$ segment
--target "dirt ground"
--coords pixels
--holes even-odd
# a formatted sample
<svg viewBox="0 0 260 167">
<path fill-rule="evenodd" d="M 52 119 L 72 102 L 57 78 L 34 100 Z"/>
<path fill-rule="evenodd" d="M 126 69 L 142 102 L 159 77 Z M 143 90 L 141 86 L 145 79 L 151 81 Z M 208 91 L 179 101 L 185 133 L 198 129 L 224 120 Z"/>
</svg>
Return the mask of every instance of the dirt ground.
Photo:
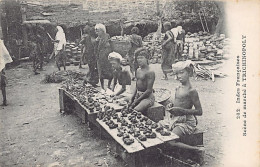
<svg viewBox="0 0 260 167">
<path fill-rule="evenodd" d="M 110 154 L 107 154 L 107 145 L 111 142 L 107 139 L 101 139 L 95 131 L 88 128 L 86 124 L 82 124 L 80 119 L 74 115 L 62 115 L 59 111 L 59 102 L 58 89 L 61 84 L 41 84 L 40 81 L 44 78 L 44 74 L 47 74 L 57 70 L 53 63 L 50 63 L 45 66 L 45 71 L 42 71 L 40 75 L 33 75 L 30 63 L 22 63 L 17 67 L 7 70 L 8 84 L 7 89 L 8 107 L 0 107 L 0 166 L 62 166 L 106 166 L 105 162 L 110 166 L 116 166 L 120 167 L 126 165 L 120 158 L 116 158 Z M 222 141 L 225 140 L 226 135 L 225 131 L 226 127 L 226 122 L 222 120 L 223 114 L 223 107 L 222 102 L 225 96 L 223 86 L 226 78 L 217 78 L 215 82 L 202 80 L 198 81 L 192 80 L 193 86 L 198 90 L 203 109 L 203 116 L 199 117 L 199 128 L 204 130 L 204 143 L 206 151 L 205 166 L 221 166 L 220 162 L 224 152 L 222 148 Z M 179 83 L 171 77 L 168 81 L 161 81 L 162 74 L 159 63 L 151 66 L 156 72 L 156 78 L 155 87 L 162 87 L 174 91 L 174 89 Z M 69 66 L 68 70 L 78 70 L 78 67 L 73 66 Z M 83 69 L 82 72 L 87 72 L 87 69 Z"/>
</svg>

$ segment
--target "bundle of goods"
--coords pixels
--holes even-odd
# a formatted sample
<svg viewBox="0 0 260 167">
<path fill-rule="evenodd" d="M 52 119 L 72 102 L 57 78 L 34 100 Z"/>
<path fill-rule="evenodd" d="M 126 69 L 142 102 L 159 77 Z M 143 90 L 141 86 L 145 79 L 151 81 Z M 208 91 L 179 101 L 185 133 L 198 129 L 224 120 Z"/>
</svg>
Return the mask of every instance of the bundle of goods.
<svg viewBox="0 0 260 167">
<path fill-rule="evenodd" d="M 69 70 L 67 71 L 57 71 L 50 74 L 46 74 L 44 78 L 41 82 L 42 83 L 62 83 L 60 82 L 67 80 L 65 79 L 71 78 L 83 80 L 83 79 L 86 75 L 87 74 L 82 74 L 84 73 Z"/>
<path fill-rule="evenodd" d="M 150 62 L 153 64 L 157 63 L 161 63 L 162 48 L 161 43 L 162 45 L 162 41 L 165 35 L 166 34 L 161 34 L 161 36 L 157 39 L 155 39 L 154 34 L 155 33 L 152 33 L 148 34 L 145 38 L 144 36 L 143 43 L 143 47 L 147 49 L 149 52 L 151 56 L 150 58 Z"/>
<path fill-rule="evenodd" d="M 67 56 L 68 62 L 68 64 L 66 65 L 72 64 L 76 65 L 74 66 L 79 65 L 81 56 L 81 47 L 82 47 L 80 43 L 77 47 L 76 44 L 77 43 L 71 42 L 67 42 L 66 46 L 65 47 L 65 51 Z"/>
<path fill-rule="evenodd" d="M 83 84 L 83 81 L 74 79 L 70 78 L 72 79 L 69 79 L 64 82 L 62 87 L 72 94 L 75 98 L 91 112 L 97 112 L 101 110 L 100 102 L 94 99 L 95 93 L 96 95 L 99 91 L 92 86 Z"/>
<path fill-rule="evenodd" d="M 110 43 L 113 51 L 118 53 L 121 54 L 122 57 L 125 57 L 131 47 L 130 38 L 129 40 L 129 35 L 126 35 L 122 36 L 115 36 L 111 37 L 111 41 Z"/>
<path fill-rule="evenodd" d="M 184 48 L 182 56 L 187 59 L 196 60 L 198 60 L 202 58 L 206 58 L 206 59 L 215 61 L 216 60 L 221 60 L 224 56 L 224 55 L 229 53 L 229 47 L 230 39 L 226 38 L 224 34 L 216 35 L 209 34 L 209 33 L 201 31 L 197 33 L 193 33 L 193 34 L 189 32 L 185 35 L 185 39 Z"/>
<path fill-rule="evenodd" d="M 92 85 L 84 84 L 84 81 L 76 78 L 70 77 L 72 78 L 69 78 L 64 82 L 62 87 L 70 93 L 83 105 L 92 112 L 97 112 L 102 110 L 101 107 L 105 105 L 111 105 L 115 106 L 115 108 L 117 111 L 119 107 L 117 106 L 122 106 L 127 104 L 122 97 L 123 96 L 119 96 L 113 97 L 105 93 L 102 93 L 93 87 Z M 114 103 L 118 105 L 116 105 L 112 104 Z"/>
<path fill-rule="evenodd" d="M 143 141 L 150 140 L 155 138 L 159 135 L 160 136 L 170 136 L 171 132 L 165 129 L 165 128 L 154 122 L 147 117 L 143 115 L 139 112 L 128 109 L 126 105 L 124 108 L 118 112 L 112 108 L 108 106 L 104 106 L 104 111 L 101 110 L 98 114 L 98 119 L 103 121 L 110 129 L 114 129 L 117 128 L 117 135 L 118 137 L 122 137 L 122 139 L 126 145 L 130 145 L 134 142 L 134 138 L 138 140 L 139 141 Z"/>
</svg>

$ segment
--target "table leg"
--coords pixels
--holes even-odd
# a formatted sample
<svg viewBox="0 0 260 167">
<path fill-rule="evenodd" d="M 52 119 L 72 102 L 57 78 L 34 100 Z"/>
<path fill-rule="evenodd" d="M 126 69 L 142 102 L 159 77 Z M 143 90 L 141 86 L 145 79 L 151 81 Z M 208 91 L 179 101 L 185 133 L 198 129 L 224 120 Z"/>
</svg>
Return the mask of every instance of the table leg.
<svg viewBox="0 0 260 167">
<path fill-rule="evenodd" d="M 64 112 L 65 111 L 64 108 L 64 93 L 63 89 L 59 89 L 59 100 L 60 108 L 60 112 Z"/>
</svg>

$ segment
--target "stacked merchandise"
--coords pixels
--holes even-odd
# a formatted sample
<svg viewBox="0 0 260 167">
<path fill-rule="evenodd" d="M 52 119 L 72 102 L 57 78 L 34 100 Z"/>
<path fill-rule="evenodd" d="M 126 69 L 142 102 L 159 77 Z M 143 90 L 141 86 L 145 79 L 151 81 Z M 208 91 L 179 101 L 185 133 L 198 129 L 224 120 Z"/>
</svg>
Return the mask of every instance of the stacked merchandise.
<svg viewBox="0 0 260 167">
<path fill-rule="evenodd" d="M 79 65 L 81 56 L 81 44 L 77 46 L 76 47 L 76 43 L 72 42 L 67 42 L 65 49 L 65 50 L 67 57 L 67 61 L 66 65 L 74 64 L 75 66 Z"/>
<path fill-rule="evenodd" d="M 161 63 L 162 51 L 162 41 L 165 35 L 166 34 L 162 34 L 160 38 L 159 39 L 155 39 L 154 37 L 154 33 L 152 33 L 148 34 L 145 38 L 144 36 L 143 43 L 144 48 L 146 48 L 149 52 L 151 56 L 150 58 L 150 62 L 153 64 L 157 63 Z"/>
<path fill-rule="evenodd" d="M 189 32 L 185 35 L 185 39 L 184 48 L 182 56 L 186 59 L 195 60 L 201 60 L 201 58 L 205 58 L 209 60 L 214 60 L 212 61 L 221 60 L 224 56 L 224 55 L 229 53 L 229 47 L 230 39 L 226 38 L 224 34 L 217 35 L 215 34 L 213 35 L 206 32 L 201 31 L 197 33 L 193 33 L 193 34 Z"/>
<path fill-rule="evenodd" d="M 113 51 L 119 53 L 123 58 L 122 63 L 123 65 L 127 65 L 127 61 L 126 56 L 128 52 L 131 47 L 130 38 L 129 40 L 129 35 L 126 35 L 122 36 L 115 36 L 111 37 L 111 44 L 110 42 Z"/>
</svg>

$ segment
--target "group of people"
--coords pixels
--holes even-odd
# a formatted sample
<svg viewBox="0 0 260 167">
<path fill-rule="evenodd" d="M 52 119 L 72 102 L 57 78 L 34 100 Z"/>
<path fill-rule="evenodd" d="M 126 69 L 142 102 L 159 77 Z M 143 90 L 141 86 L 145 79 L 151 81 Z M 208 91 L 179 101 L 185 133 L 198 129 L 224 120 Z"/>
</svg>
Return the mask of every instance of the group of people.
<svg viewBox="0 0 260 167">
<path fill-rule="evenodd" d="M 48 41 L 46 43 L 44 36 L 48 35 L 47 34 L 45 30 L 42 26 L 36 25 L 38 26 L 30 28 L 28 42 L 28 46 L 30 54 L 29 57 L 32 60 L 33 64 L 33 71 L 35 75 L 40 74 L 38 71 L 43 69 L 43 65 L 44 59 L 47 55 L 47 46 L 45 46 Z M 57 26 L 55 29 L 56 32 L 55 39 L 53 39 L 49 36 L 50 39 L 52 43 L 54 43 L 53 51 L 50 57 L 50 59 L 54 56 L 59 71 L 61 66 L 63 66 L 65 71 L 66 69 L 66 56 L 64 55 L 66 43 L 66 37 L 63 29 L 61 26 Z"/>
<path fill-rule="evenodd" d="M 95 31 L 97 35 L 97 38 L 92 37 L 90 31 L 91 33 L 91 27 L 87 25 L 84 29 L 84 33 L 80 42 L 79 43 L 83 45 L 82 54 L 82 59 L 85 59 L 88 65 L 89 69 L 87 82 L 88 82 L 95 86 L 100 80 L 101 87 L 103 91 L 105 88 L 104 84 L 104 80 L 108 80 L 108 84 L 107 88 L 111 89 L 112 79 L 113 81 L 114 75 L 113 77 L 114 70 L 111 63 L 109 61 L 109 54 L 114 53 L 112 49 L 110 41 L 110 37 L 108 33 L 106 33 L 106 29 L 105 25 L 101 24 L 97 24 L 95 27 Z M 136 75 L 137 66 L 137 62 L 134 53 L 136 49 L 142 47 L 142 40 L 141 36 L 137 35 L 139 31 L 138 27 L 133 27 L 131 31 L 132 33 L 130 40 L 131 44 L 131 48 L 128 53 L 128 58 L 130 66 L 131 75 L 131 79 L 134 80 Z"/>
<path fill-rule="evenodd" d="M 138 111 L 146 115 L 147 109 L 154 105 L 155 99 L 153 86 L 156 78 L 155 73 L 149 65 L 149 61 L 150 55 L 147 49 L 142 47 L 142 38 L 138 34 L 138 27 L 132 27 L 132 35 L 130 36 L 131 48 L 127 55 L 129 60 L 132 77 L 127 69 L 120 64 L 122 57 L 120 54 L 112 51 L 109 40 L 109 36 L 106 32 L 105 26 L 101 24 L 98 24 L 94 27 L 98 37 L 93 41 L 89 33 L 90 28 L 86 27 L 85 34 L 80 42 L 84 47 L 84 52 L 88 60 L 89 70 L 89 78 L 87 82 L 93 83 L 93 79 L 95 71 L 95 62 L 97 62 L 97 71 L 101 85 L 102 92 L 104 89 L 104 79 L 108 79 L 108 84 L 107 88 L 112 92 L 112 96 L 124 95 L 128 101 L 128 106 L 130 110 Z M 174 60 L 173 56 L 178 48 L 179 47 L 183 47 L 184 37 L 184 32 L 181 27 L 177 27 L 177 33 L 171 32 L 169 23 L 165 23 L 164 26 L 167 31 L 163 47 L 170 43 L 169 49 L 164 47 L 164 62 L 162 63 L 163 71 L 166 64 L 170 68 L 165 70 L 174 71 L 181 84 L 176 90 L 174 99 L 169 101 L 166 107 L 166 115 L 169 115 L 165 119 L 159 122 L 160 126 L 166 127 L 178 136 L 181 136 L 193 133 L 197 125 L 197 120 L 196 116 L 202 115 L 202 109 L 198 94 L 198 92 L 192 86 L 189 79 L 193 71 L 193 67 L 191 61 L 179 61 L 173 65 L 173 60 L 170 64 L 165 57 L 170 56 Z M 168 144 L 173 147 L 177 147 L 202 152 L 204 151 L 200 148 L 176 142 L 169 142 Z M 130 91 L 131 80 L 136 80 L 135 82 L 134 91 Z M 97 84 L 97 79 L 94 84 Z"/>
<path fill-rule="evenodd" d="M 101 91 L 105 92 L 104 81 L 106 78 L 108 81 L 107 90 L 109 89 L 113 96 L 118 96 L 122 94 L 128 97 L 129 104 L 129 108 L 145 114 L 148 108 L 154 104 L 155 100 L 153 87 L 155 79 L 155 74 L 149 65 L 149 58 L 150 56 L 148 50 L 142 47 L 142 38 L 138 34 L 138 27 L 132 27 L 132 35 L 130 36 L 131 48 L 127 55 L 129 60 L 131 74 L 125 67 L 120 64 L 122 57 L 119 53 L 113 52 L 111 47 L 109 34 L 106 33 L 106 27 L 102 24 L 97 24 L 95 27 L 95 31 L 98 36 L 95 40 L 90 34 L 91 29 L 88 25 L 84 29 L 84 34 L 80 42 L 83 46 L 83 54 L 87 60 L 87 63 L 89 67 L 88 79 L 85 81 L 94 85 L 100 81 Z M 163 57 L 162 68 L 167 78 L 167 72 L 175 72 L 177 78 L 181 83 L 182 85 L 176 89 L 175 99 L 166 107 L 172 118 L 172 115 L 181 116 L 170 127 L 173 131 L 175 133 L 180 136 L 193 133 L 197 123 L 196 115 L 202 115 L 202 110 L 197 91 L 192 87 L 188 77 L 192 75 L 192 63 L 189 61 L 180 61 L 173 64 L 174 57 L 176 48 L 183 44 L 184 40 L 184 32 L 180 26 L 175 29 L 171 30 L 170 23 L 166 22 L 164 26 L 166 33 L 165 39 L 163 43 Z M 134 91 L 130 91 L 131 80 L 136 80 L 136 83 Z M 165 120 L 161 123 L 170 122 Z M 194 105 L 195 109 L 191 109 Z"/>
<path fill-rule="evenodd" d="M 122 56 L 119 53 L 113 52 L 110 43 L 110 36 L 106 32 L 106 27 L 102 24 L 97 24 L 95 27 L 95 31 L 98 37 L 97 38 L 91 37 L 91 27 L 87 26 L 84 29 L 84 34 L 80 42 L 83 46 L 82 51 L 83 55 L 87 61 L 89 68 L 89 70 L 86 81 L 94 86 L 100 81 L 101 91 L 105 91 L 104 80 L 107 79 L 108 81 L 107 89 L 111 91 L 111 96 L 116 96 L 123 95 L 127 97 L 129 109 L 146 114 L 148 108 L 154 105 L 155 99 L 153 86 L 156 78 L 155 73 L 149 64 L 149 60 L 150 56 L 148 50 L 142 47 L 142 39 L 138 34 L 138 28 L 133 26 L 130 39 L 132 47 L 128 54 L 131 72 L 121 65 Z M 174 34 L 171 30 L 171 25 L 167 22 L 163 25 L 166 31 L 166 36 L 163 45 L 163 58 L 162 67 L 166 80 L 168 72 L 174 71 L 181 84 L 175 91 L 175 96 L 166 107 L 166 113 L 167 117 L 159 122 L 160 126 L 163 126 L 167 128 L 177 135 L 181 136 L 193 133 L 197 125 L 197 120 L 196 116 L 202 115 L 202 109 L 198 94 L 198 92 L 193 88 L 189 79 L 193 71 L 193 67 L 191 61 L 180 61 L 173 64 L 174 56 L 174 49 L 178 47 L 179 34 L 184 32 L 177 26 L 178 33 Z M 55 55 L 57 62 L 65 60 L 63 52 L 66 44 L 66 40 L 65 35 L 61 27 L 58 26 L 56 38 L 52 41 L 55 43 Z M 0 63 L 1 79 L 1 88 L 3 95 L 3 104 L 6 105 L 5 89 L 6 83 L 4 68 L 5 64 Z M 183 148 L 201 152 L 200 148 L 195 147 L 173 141 L 168 143 L 170 146 Z M 7 51 L 1 40 L 1 61 L 3 59 L 2 55 L 7 56 L 6 51 Z M 135 82 L 134 91 L 130 91 L 130 86 L 133 80 L 137 80 Z M 8 58 L 6 62 L 10 62 L 12 61 Z M 59 70 L 61 65 L 57 63 Z M 185 38 L 181 38 L 182 42 Z"/>
</svg>

